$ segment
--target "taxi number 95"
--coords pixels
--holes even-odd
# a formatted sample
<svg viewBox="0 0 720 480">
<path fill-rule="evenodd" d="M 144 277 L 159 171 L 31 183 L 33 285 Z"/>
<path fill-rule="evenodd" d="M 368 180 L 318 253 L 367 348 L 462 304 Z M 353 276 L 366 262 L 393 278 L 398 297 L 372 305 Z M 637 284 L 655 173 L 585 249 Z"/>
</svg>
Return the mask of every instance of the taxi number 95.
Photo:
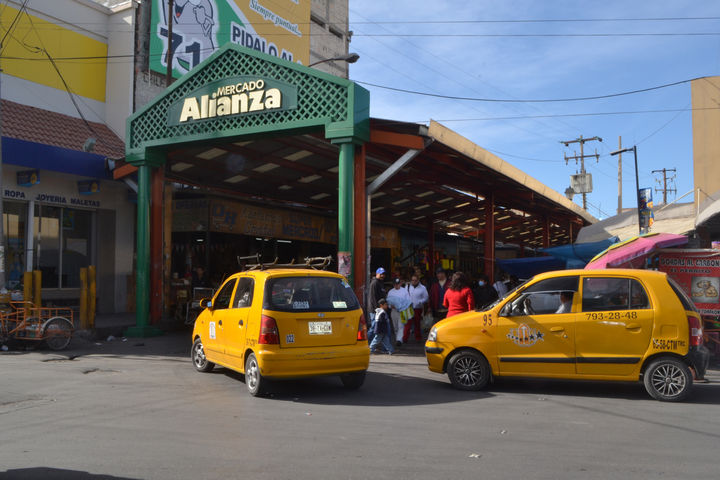
<svg viewBox="0 0 720 480">
<path fill-rule="evenodd" d="M 490 314 L 484 314 L 483 317 L 483 325 L 486 326 L 491 326 L 493 323 L 492 315 Z"/>
<path fill-rule="evenodd" d="M 632 319 L 637 319 L 637 312 L 633 311 L 632 312 L 628 311 L 629 312 L 608 312 L 586 313 L 586 320 L 609 320 Z"/>
</svg>

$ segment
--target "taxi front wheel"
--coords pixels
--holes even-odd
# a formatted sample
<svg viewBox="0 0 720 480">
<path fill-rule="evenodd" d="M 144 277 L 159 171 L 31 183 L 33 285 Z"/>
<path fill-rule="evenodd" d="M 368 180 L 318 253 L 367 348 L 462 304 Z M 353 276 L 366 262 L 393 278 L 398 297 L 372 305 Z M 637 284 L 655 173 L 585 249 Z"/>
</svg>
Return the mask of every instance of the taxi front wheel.
<svg viewBox="0 0 720 480">
<path fill-rule="evenodd" d="M 266 393 L 268 380 L 263 377 L 260 371 L 256 357 L 252 352 L 246 360 L 245 369 L 245 382 L 249 393 L 253 396 L 258 396 Z"/>
<path fill-rule="evenodd" d="M 490 368 L 486 359 L 478 352 L 471 350 L 462 350 L 452 355 L 449 361 L 447 370 L 449 378 L 453 386 L 461 390 L 474 391 L 482 389 L 488 384 L 490 377 Z"/>
<path fill-rule="evenodd" d="M 211 371 L 214 367 L 214 363 L 208 361 L 205 355 L 204 351 L 204 347 L 202 343 L 200 338 L 197 338 L 193 344 L 191 353 L 191 357 L 193 364 L 198 371 L 203 372 L 207 372 Z"/>
<path fill-rule="evenodd" d="M 663 357 L 655 360 L 651 362 L 645 371 L 643 379 L 644 385 L 650 396 L 657 400 L 663 401 L 674 402 L 681 401 L 686 398 L 689 393 L 692 386 L 693 380 L 692 374 L 686 364 L 677 359 L 669 357 Z"/>
</svg>

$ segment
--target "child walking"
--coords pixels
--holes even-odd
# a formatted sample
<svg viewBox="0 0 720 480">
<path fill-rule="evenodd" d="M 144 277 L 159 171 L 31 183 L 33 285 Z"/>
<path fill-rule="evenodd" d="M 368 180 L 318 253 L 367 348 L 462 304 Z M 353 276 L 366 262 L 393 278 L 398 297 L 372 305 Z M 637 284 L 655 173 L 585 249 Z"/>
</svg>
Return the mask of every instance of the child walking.
<svg viewBox="0 0 720 480">
<path fill-rule="evenodd" d="M 383 298 L 378 301 L 378 307 L 375 313 L 375 335 L 370 345 L 370 349 L 371 353 L 376 353 L 376 349 L 380 343 L 388 354 L 392 355 L 394 351 L 392 333 L 392 329 L 388 312 L 389 307 L 386 300 Z"/>
</svg>

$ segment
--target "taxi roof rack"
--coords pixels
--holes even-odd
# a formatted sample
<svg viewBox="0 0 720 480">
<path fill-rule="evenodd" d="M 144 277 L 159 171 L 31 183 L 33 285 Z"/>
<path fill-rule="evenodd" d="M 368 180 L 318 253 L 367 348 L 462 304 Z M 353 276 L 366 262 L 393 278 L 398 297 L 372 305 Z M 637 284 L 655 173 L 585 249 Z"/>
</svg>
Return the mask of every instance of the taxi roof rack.
<svg viewBox="0 0 720 480">
<path fill-rule="evenodd" d="M 279 268 L 295 268 L 302 269 L 304 268 L 318 270 L 325 270 L 332 260 L 332 256 L 322 257 L 305 257 L 304 263 L 296 263 L 294 258 L 288 263 L 278 263 L 277 256 L 271 263 L 263 263 L 260 252 L 254 255 L 246 256 L 237 256 L 238 265 L 245 271 L 256 270 L 263 270 Z M 254 260 L 256 263 L 244 263 L 249 260 Z"/>
</svg>

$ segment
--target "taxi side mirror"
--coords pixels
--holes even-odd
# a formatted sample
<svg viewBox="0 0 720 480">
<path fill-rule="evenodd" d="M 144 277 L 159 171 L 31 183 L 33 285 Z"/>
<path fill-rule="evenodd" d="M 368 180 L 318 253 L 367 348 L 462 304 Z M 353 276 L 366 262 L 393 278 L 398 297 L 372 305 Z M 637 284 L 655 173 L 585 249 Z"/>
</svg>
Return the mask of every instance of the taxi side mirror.
<svg viewBox="0 0 720 480">
<path fill-rule="evenodd" d="M 212 299 L 203 298 L 200 300 L 200 304 L 202 308 L 207 308 L 212 310 Z"/>
</svg>

